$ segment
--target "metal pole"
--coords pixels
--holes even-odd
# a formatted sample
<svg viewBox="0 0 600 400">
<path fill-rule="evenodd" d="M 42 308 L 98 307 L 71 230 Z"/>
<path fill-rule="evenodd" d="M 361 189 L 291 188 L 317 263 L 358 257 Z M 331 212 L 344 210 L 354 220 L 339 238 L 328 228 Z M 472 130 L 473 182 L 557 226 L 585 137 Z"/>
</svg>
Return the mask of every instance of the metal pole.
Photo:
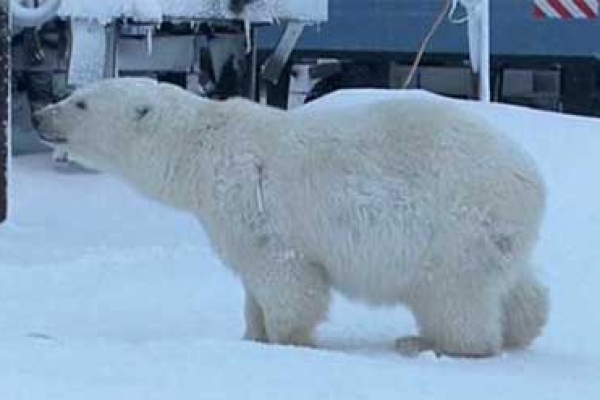
<svg viewBox="0 0 600 400">
<path fill-rule="evenodd" d="M 491 95 L 490 84 L 490 0 L 481 0 L 480 11 L 480 18 L 479 16 L 480 24 L 480 67 L 479 76 L 480 80 L 479 85 L 479 96 L 481 101 L 486 102 L 490 102 Z"/>
<path fill-rule="evenodd" d="M 10 42 L 10 9 L 8 0 L 0 0 L 0 67 L 1 71 L 0 84 L 0 222 L 6 221 L 7 215 L 7 180 L 9 158 L 10 138 L 10 109 Z"/>
<path fill-rule="evenodd" d="M 258 87 L 258 47 L 256 41 L 256 28 L 252 25 L 250 32 L 250 39 L 251 45 L 250 52 L 246 54 L 246 69 L 245 84 L 246 86 L 244 95 L 253 101 L 258 101 L 258 95 L 257 91 Z"/>
</svg>

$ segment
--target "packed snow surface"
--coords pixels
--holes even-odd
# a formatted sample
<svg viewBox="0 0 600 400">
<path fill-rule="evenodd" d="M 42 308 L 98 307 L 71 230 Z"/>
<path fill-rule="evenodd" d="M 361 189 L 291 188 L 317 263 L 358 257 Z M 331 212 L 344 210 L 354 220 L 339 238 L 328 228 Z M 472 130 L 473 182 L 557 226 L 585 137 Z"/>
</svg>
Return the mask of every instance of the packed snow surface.
<svg viewBox="0 0 600 400">
<path fill-rule="evenodd" d="M 411 399 L 523 399 L 600 399 L 600 192 L 599 177 L 600 121 L 506 106 L 460 103 L 482 114 L 524 146 L 535 158 L 548 184 L 549 204 L 536 260 L 551 291 L 552 305 L 550 322 L 543 336 L 528 350 L 483 360 L 439 358 L 428 352 L 415 359 L 404 359 L 393 351 L 393 338 L 416 333 L 412 317 L 403 309 L 369 309 L 336 296 L 329 320 L 319 328 L 317 350 L 258 344 L 240 340 L 243 330 L 243 294 L 237 279 L 223 267 L 210 248 L 201 226 L 194 218 L 145 199 L 113 177 L 102 174 L 56 172 L 48 155 L 15 158 L 13 167 L 12 212 L 10 223 L 0 226 L 0 400 L 14 400 L 293 399 Z M 296 112 L 310 113 L 311 107 L 340 107 L 402 94 L 351 91 L 339 93 Z M 402 95 L 427 96 L 420 92 Z"/>
<path fill-rule="evenodd" d="M 123 16 L 146 22 L 159 21 L 166 17 L 189 19 L 218 18 L 231 18 L 235 16 L 229 11 L 230 0 L 62 0 L 62 4 L 58 12 L 61 16 L 74 18 L 91 19 L 106 22 L 114 18 Z M 328 13 L 328 0 L 256 0 L 248 5 L 243 16 L 254 21 L 269 21 L 279 19 L 290 19 L 308 21 L 326 21 Z"/>
</svg>

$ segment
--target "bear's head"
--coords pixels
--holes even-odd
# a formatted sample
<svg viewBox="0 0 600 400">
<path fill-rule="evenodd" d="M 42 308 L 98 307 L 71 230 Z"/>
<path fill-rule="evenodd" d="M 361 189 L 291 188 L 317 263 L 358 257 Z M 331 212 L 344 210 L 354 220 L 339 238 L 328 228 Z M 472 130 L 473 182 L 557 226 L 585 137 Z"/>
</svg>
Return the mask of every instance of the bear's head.
<svg viewBox="0 0 600 400">
<path fill-rule="evenodd" d="M 34 114 L 34 124 L 39 132 L 41 140 L 57 148 L 64 150 L 89 167 L 101 170 L 122 170 L 133 162 L 139 162 L 143 158 L 152 155 L 145 152 L 155 150 L 163 144 L 169 146 L 170 137 L 164 137 L 173 134 L 182 128 L 183 121 L 190 121 L 183 115 L 193 112 L 197 102 L 202 100 L 172 85 L 159 83 L 151 79 L 139 78 L 119 78 L 103 80 L 78 90 L 61 102 L 48 106 Z M 165 130 L 165 124 L 170 128 Z"/>
</svg>

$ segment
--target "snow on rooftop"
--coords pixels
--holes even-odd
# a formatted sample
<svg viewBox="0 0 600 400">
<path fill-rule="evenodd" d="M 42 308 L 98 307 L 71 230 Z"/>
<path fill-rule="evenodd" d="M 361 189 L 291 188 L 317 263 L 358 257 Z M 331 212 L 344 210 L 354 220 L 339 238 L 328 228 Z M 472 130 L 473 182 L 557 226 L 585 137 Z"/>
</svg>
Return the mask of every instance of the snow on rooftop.
<svg viewBox="0 0 600 400">
<path fill-rule="evenodd" d="M 216 19 L 220 18 L 231 19 L 236 16 L 228 10 L 229 0 L 85 0 L 62 0 L 62 4 L 58 12 L 60 16 L 67 17 L 98 20 L 104 23 L 116 18 L 125 16 L 141 21 L 159 21 L 165 18 L 204 19 Z M 317 22 L 326 20 L 328 12 L 328 0 L 258 0 L 246 6 L 246 15 L 251 21 L 293 20 L 312 21 Z"/>
</svg>

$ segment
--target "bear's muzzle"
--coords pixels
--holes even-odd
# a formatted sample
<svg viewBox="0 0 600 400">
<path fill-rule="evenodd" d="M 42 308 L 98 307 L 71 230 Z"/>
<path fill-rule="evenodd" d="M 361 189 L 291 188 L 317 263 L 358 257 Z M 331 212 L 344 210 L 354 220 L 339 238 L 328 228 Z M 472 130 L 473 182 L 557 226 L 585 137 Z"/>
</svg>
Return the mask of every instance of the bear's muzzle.
<svg viewBox="0 0 600 400">
<path fill-rule="evenodd" d="M 53 130 L 51 126 L 51 122 L 54 112 L 52 108 L 47 107 L 43 109 L 36 112 L 32 115 L 32 121 L 33 125 L 37 132 L 39 139 L 43 142 L 50 145 L 63 144 L 67 142 L 66 138 L 61 136 L 61 135 Z"/>
</svg>

